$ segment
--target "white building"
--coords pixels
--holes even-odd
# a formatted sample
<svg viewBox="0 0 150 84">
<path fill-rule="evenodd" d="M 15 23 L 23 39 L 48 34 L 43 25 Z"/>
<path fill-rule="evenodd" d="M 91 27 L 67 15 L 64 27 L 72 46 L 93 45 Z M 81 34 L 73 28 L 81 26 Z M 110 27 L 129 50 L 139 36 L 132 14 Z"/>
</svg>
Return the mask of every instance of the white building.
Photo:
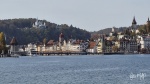
<svg viewBox="0 0 150 84">
<path fill-rule="evenodd" d="M 104 36 L 102 36 L 102 37 L 98 39 L 97 44 L 97 53 L 103 53 L 104 51 L 105 44 L 103 43 L 105 43 L 104 38 Z"/>
<path fill-rule="evenodd" d="M 97 53 L 97 49 L 96 42 L 92 41 L 90 41 L 89 44 L 88 48 L 85 50 L 89 53 Z"/>
<path fill-rule="evenodd" d="M 145 48 L 146 49 L 150 48 L 150 36 L 144 36 L 146 37 L 141 37 L 140 43 L 141 45 L 141 49 Z"/>
<path fill-rule="evenodd" d="M 66 46 L 68 51 L 76 52 L 80 52 L 80 42 L 77 42 L 76 40 L 70 39 L 72 40 L 68 41 L 67 46 Z"/>
<path fill-rule="evenodd" d="M 33 23 L 33 27 L 38 28 L 46 28 L 46 23 L 42 21 L 38 20 L 38 18 L 37 18 L 35 23 Z"/>
</svg>

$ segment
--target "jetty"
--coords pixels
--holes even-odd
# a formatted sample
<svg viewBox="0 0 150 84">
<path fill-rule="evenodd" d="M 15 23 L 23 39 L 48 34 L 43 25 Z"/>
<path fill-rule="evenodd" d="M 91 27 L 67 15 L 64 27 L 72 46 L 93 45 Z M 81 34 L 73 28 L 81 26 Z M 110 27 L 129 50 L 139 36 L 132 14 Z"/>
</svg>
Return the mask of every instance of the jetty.
<svg viewBox="0 0 150 84">
<path fill-rule="evenodd" d="M 32 55 L 39 55 L 43 56 L 43 55 L 47 56 L 56 55 L 101 55 L 103 53 L 95 53 L 81 52 L 72 52 L 62 51 L 59 51 L 55 52 L 31 52 Z"/>
</svg>

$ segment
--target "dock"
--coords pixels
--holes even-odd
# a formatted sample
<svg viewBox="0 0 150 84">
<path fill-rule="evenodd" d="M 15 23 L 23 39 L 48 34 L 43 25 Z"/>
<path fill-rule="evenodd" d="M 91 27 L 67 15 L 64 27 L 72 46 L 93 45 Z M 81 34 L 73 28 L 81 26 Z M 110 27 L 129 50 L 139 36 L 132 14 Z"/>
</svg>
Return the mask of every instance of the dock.
<svg viewBox="0 0 150 84">
<path fill-rule="evenodd" d="M 43 55 L 47 56 L 54 55 L 101 55 L 103 53 L 94 53 L 80 52 L 62 52 L 58 51 L 60 52 L 33 52 L 30 54 L 35 55 L 39 55 L 43 56 Z"/>
</svg>

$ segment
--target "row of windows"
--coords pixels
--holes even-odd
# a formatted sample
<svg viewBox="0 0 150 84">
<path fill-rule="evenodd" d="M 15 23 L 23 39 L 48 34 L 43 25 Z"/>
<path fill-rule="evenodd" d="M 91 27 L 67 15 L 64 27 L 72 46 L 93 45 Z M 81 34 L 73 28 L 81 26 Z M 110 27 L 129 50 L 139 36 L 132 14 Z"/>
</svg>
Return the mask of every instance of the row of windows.
<svg viewBox="0 0 150 84">
<path fill-rule="evenodd" d="M 144 39 L 144 41 L 150 41 L 149 37 L 148 39 Z"/>
<path fill-rule="evenodd" d="M 129 44 L 138 44 L 134 42 L 132 43 Z"/>
</svg>

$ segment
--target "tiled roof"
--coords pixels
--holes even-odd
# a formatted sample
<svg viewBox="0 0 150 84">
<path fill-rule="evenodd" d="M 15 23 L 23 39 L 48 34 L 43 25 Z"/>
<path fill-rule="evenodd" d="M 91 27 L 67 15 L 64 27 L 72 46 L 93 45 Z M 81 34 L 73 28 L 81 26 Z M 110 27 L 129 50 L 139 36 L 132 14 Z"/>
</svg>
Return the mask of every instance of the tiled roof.
<svg viewBox="0 0 150 84">
<path fill-rule="evenodd" d="M 53 45 L 54 44 L 54 40 L 50 40 L 47 44 L 49 45 Z"/>
<path fill-rule="evenodd" d="M 136 19 L 135 21 L 135 17 L 134 16 L 132 24 L 137 24 Z"/>
<path fill-rule="evenodd" d="M 89 47 L 87 48 L 92 49 L 96 46 L 96 42 L 93 41 L 89 43 Z"/>
<path fill-rule="evenodd" d="M 73 40 L 72 39 L 71 44 L 75 45 L 78 44 L 78 45 L 82 42 L 84 41 L 81 40 Z"/>
<path fill-rule="evenodd" d="M 18 45 L 18 43 L 15 37 L 13 37 L 10 43 L 10 45 Z"/>
</svg>

